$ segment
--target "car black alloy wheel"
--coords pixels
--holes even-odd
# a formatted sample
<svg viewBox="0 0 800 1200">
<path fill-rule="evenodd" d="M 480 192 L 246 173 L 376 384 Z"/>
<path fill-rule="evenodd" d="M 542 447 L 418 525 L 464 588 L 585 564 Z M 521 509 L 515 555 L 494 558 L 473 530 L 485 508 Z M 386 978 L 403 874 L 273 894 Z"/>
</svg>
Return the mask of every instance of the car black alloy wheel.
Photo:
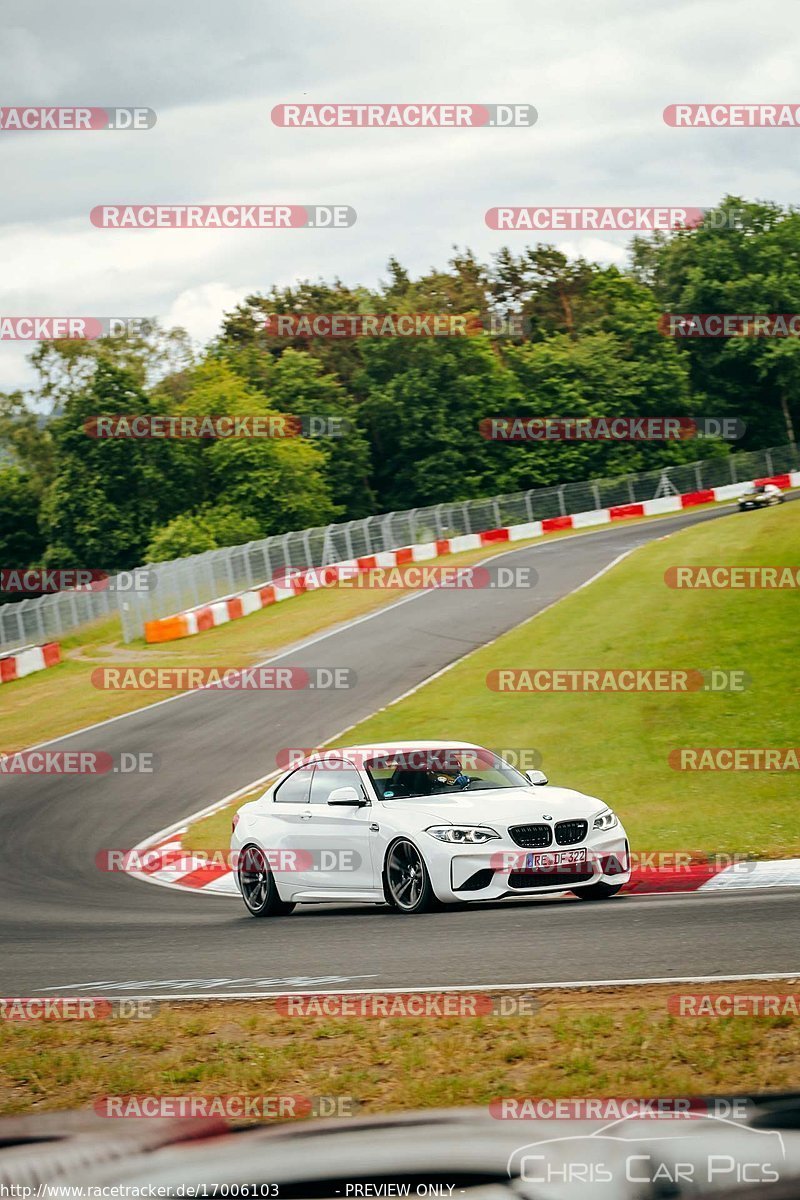
<svg viewBox="0 0 800 1200">
<path fill-rule="evenodd" d="M 406 913 L 416 913 L 430 910 L 438 906 L 422 856 L 414 844 L 405 839 L 400 839 L 390 847 L 386 862 L 385 873 L 385 892 L 387 901 L 397 910 Z"/>
<path fill-rule="evenodd" d="M 238 877 L 243 899 L 251 915 L 259 917 L 286 915 L 292 912 L 296 905 L 281 900 L 264 851 L 258 846 L 251 844 L 242 849 L 238 866 Z"/>
</svg>

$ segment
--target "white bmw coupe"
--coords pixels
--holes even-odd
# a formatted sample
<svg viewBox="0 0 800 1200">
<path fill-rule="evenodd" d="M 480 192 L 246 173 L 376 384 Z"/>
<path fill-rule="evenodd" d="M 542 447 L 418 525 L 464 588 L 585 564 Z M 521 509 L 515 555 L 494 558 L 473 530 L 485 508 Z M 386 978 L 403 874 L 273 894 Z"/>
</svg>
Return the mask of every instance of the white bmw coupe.
<svg viewBox="0 0 800 1200">
<path fill-rule="evenodd" d="M 429 741 L 377 746 L 365 745 L 315 753 L 273 783 L 259 798 L 242 806 L 234 818 L 231 846 L 235 877 L 247 909 L 256 918 L 290 913 L 297 903 L 351 901 L 386 904 L 403 913 L 420 913 L 440 905 L 569 891 L 585 900 L 603 900 L 615 895 L 630 877 L 630 852 L 625 830 L 615 814 L 603 801 L 570 789 L 551 786 L 542 772 L 521 773 L 490 751 L 475 745 Z"/>
</svg>

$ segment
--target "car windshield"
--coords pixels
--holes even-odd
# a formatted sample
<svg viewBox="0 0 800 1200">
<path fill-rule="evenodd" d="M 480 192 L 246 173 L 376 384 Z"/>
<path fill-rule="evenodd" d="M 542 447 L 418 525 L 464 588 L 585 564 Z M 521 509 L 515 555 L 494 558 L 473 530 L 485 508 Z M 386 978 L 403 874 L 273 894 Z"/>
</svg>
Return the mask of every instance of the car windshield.
<svg viewBox="0 0 800 1200">
<path fill-rule="evenodd" d="M 382 755 L 366 762 L 365 767 L 378 797 L 382 799 L 426 797 L 470 791 L 527 787 L 530 783 L 527 778 L 490 751 L 479 749 L 444 748 L 432 750 L 411 751 L 400 754 Z"/>
</svg>

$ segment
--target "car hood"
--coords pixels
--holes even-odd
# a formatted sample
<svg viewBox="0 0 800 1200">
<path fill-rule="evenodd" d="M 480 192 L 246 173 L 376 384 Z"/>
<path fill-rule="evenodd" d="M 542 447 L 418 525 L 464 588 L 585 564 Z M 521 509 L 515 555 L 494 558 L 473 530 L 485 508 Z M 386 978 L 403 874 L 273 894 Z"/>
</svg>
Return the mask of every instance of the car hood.
<svg viewBox="0 0 800 1200">
<path fill-rule="evenodd" d="M 443 823 L 494 824 L 515 824 L 541 821 L 545 815 L 555 820 L 594 816 L 610 806 L 600 800 L 571 789 L 549 786 L 532 786 L 528 788 L 489 789 L 476 792 L 465 792 L 439 797 L 422 797 L 418 800 L 398 798 L 382 802 L 386 807 L 400 811 L 414 811 Z"/>
</svg>

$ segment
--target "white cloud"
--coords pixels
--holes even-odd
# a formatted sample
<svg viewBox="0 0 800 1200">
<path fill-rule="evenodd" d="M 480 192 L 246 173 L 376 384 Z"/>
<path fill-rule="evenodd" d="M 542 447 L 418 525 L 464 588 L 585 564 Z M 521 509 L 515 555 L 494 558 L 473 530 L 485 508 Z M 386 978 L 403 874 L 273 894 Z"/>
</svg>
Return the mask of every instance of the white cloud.
<svg viewBox="0 0 800 1200">
<path fill-rule="evenodd" d="M 179 295 L 164 315 L 163 320 L 167 327 L 177 326 L 184 328 L 193 339 L 201 343 L 207 342 L 219 332 L 222 313 L 230 310 L 244 298 L 244 293 L 236 290 L 223 283 L 215 282 L 186 290 Z"/>
<path fill-rule="evenodd" d="M 484 211 L 497 204 L 713 204 L 726 192 L 792 203 L 797 199 L 791 156 L 797 130 L 674 130 L 662 125 L 662 109 L 675 100 L 790 100 L 800 34 L 789 0 L 689 0 L 668 0 L 651 7 L 634 0 L 562 0 L 558 6 L 527 0 L 495 0 L 494 5 L 465 5 L 462 0 L 406 0 L 399 8 L 361 0 L 331 6 L 297 0 L 290 7 L 267 0 L 142 1 L 129 8 L 88 0 L 71 9 L 31 0 L 0 35 L 4 103 L 139 105 L 156 108 L 159 122 L 151 132 L 0 133 L 7 186 L 0 217 L 0 314 L 153 316 L 186 324 L 197 339 L 214 335 L 224 310 L 252 291 L 321 276 L 374 286 L 394 254 L 414 273 L 445 264 L 454 243 L 487 258 L 505 242 L 519 250 L 533 239 L 524 233 L 500 234 L 485 228 Z M 289 130 L 271 125 L 272 105 L 293 100 L 528 102 L 538 107 L 539 123 L 531 130 Z M 93 229 L 87 215 L 95 204 L 151 201 L 347 203 L 359 212 L 355 228 L 341 231 L 115 231 Z M 550 237 L 567 252 L 616 263 L 626 260 L 625 235 Z M 19 348 L 0 344 L 0 387 L 30 382 Z"/>
</svg>

